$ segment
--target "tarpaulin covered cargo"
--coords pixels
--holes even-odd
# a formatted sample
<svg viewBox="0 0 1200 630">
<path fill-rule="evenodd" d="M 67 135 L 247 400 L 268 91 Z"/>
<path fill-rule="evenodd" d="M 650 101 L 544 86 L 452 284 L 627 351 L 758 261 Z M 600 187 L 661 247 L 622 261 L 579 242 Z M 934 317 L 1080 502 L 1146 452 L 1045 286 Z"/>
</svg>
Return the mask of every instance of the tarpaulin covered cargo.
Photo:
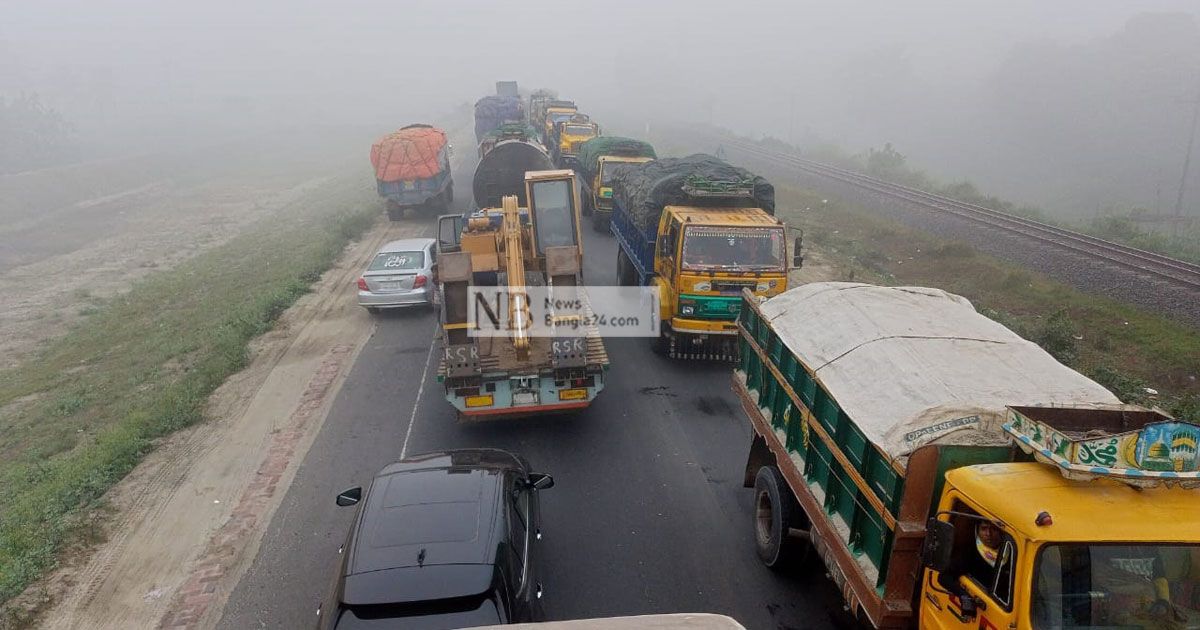
<svg viewBox="0 0 1200 630">
<path fill-rule="evenodd" d="M 640 230 L 647 234 L 655 233 L 663 207 L 670 205 L 740 207 L 757 207 L 774 216 L 774 188 L 767 180 L 742 168 L 733 166 L 715 157 L 705 154 L 695 154 L 682 158 L 664 158 L 619 172 L 613 182 L 613 193 L 616 205 L 629 214 Z M 746 189 L 749 193 L 741 196 L 698 196 L 692 192 L 698 187 L 720 189 Z"/>
<path fill-rule="evenodd" d="M 617 136 L 599 136 L 584 142 L 579 149 L 578 158 L 580 165 L 580 170 L 585 179 L 591 179 L 595 176 L 599 158 L 603 156 L 642 157 L 656 158 L 654 148 L 649 143 L 635 139 Z"/>
<path fill-rule="evenodd" d="M 515 97 L 493 96 L 487 96 L 476 102 L 474 111 L 476 140 L 480 142 L 487 133 L 498 128 L 506 122 L 518 122 L 524 119 L 523 105 L 520 99 Z"/>
<path fill-rule="evenodd" d="M 411 125 L 384 137 L 372 145 L 370 157 L 378 182 L 393 182 L 431 179 L 442 175 L 448 168 L 448 157 L 446 152 L 448 144 L 446 135 L 442 130 L 426 125 Z"/>
<path fill-rule="evenodd" d="M 1036 345 L 976 311 L 967 299 L 938 289 L 915 287 L 885 287 L 857 283 L 827 282 L 806 284 L 772 298 L 759 306 L 760 313 L 785 347 L 815 378 L 815 383 L 870 443 L 897 461 L 930 441 L 946 444 L 1003 445 L 1010 441 L 1001 428 L 1010 405 L 1059 405 L 1107 407 L 1121 403 L 1109 390 L 1062 364 Z"/>
</svg>

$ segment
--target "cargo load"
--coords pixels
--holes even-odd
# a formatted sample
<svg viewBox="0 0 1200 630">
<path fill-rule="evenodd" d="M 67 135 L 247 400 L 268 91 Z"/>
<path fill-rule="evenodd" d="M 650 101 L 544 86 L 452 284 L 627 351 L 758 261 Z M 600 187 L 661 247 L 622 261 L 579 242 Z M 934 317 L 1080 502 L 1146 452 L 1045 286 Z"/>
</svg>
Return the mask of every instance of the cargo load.
<svg viewBox="0 0 1200 630">
<path fill-rule="evenodd" d="M 627 212 L 643 233 L 655 233 L 663 207 L 673 205 L 735 207 L 739 206 L 756 207 L 774 216 L 774 188 L 767 180 L 742 168 L 733 166 L 715 157 L 704 154 L 695 154 L 681 158 L 663 158 L 619 173 L 613 184 L 613 194 L 617 204 Z M 735 190 L 747 190 L 748 194 L 732 196 L 724 193 Z"/>
<path fill-rule="evenodd" d="M 580 171 L 584 178 L 589 180 L 595 177 L 600 156 L 640 157 L 657 158 L 654 149 L 649 143 L 635 139 L 617 136 L 599 136 L 583 143 L 580 148 L 578 156 Z"/>
<path fill-rule="evenodd" d="M 474 110 L 476 142 L 481 141 L 487 133 L 499 128 L 505 123 L 519 122 L 524 119 L 523 105 L 521 100 L 515 97 L 495 96 L 487 96 L 476 102 Z"/>
<path fill-rule="evenodd" d="M 405 127 L 398 131 L 385 136 L 372 145 L 370 157 L 375 170 L 376 179 L 381 182 L 392 182 L 428 179 L 436 177 L 444 172 L 447 166 L 446 151 L 448 144 L 446 134 L 441 130 L 425 124 L 413 124 Z"/>
<path fill-rule="evenodd" d="M 481 209 L 499 207 L 504 196 L 517 196 L 520 204 L 526 204 L 525 172 L 550 170 L 554 167 L 549 156 L 539 144 L 530 141 L 516 140 L 504 140 L 499 142 L 480 159 L 473 176 L 473 193 L 476 207 Z"/>
<path fill-rule="evenodd" d="M 1007 446 L 1012 441 L 1003 429 L 1009 405 L 1119 405 L 1121 401 L 1104 387 L 1064 365 L 1035 344 L 977 312 L 968 300 L 939 289 L 916 287 L 886 287 L 855 283 L 828 282 L 802 285 L 764 302 L 758 309 L 786 348 L 808 367 L 845 416 L 888 458 L 897 462 L 925 443 Z"/>
</svg>

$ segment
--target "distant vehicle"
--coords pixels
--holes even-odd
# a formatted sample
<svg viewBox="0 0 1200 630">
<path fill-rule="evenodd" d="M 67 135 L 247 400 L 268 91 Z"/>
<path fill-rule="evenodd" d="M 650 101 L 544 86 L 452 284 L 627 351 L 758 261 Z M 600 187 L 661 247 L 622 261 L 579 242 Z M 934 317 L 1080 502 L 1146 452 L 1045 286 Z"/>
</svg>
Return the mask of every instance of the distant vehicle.
<svg viewBox="0 0 1200 630">
<path fill-rule="evenodd" d="M 338 506 L 362 505 L 341 551 L 342 559 L 330 593 L 318 609 L 318 630 L 393 628 L 441 629 L 540 621 L 542 588 L 537 573 L 539 539 L 538 492 L 554 486 L 551 476 L 530 471 L 527 461 L 515 454 L 493 449 L 466 449 L 432 453 L 395 462 L 381 470 L 365 493 L 360 486 L 337 495 Z"/>
<path fill-rule="evenodd" d="M 453 201 L 453 184 L 449 160 L 452 150 L 445 132 L 429 125 L 413 124 L 380 139 L 372 145 L 370 160 L 375 171 L 378 195 L 386 200 L 387 214 L 391 220 L 401 220 L 406 210 L 430 210 L 440 212 L 448 210 Z"/>
<path fill-rule="evenodd" d="M 357 281 L 359 304 L 373 313 L 381 309 L 433 304 L 434 286 L 433 271 L 436 260 L 435 240 L 428 238 L 414 238 L 389 242 L 382 247 Z"/>
</svg>

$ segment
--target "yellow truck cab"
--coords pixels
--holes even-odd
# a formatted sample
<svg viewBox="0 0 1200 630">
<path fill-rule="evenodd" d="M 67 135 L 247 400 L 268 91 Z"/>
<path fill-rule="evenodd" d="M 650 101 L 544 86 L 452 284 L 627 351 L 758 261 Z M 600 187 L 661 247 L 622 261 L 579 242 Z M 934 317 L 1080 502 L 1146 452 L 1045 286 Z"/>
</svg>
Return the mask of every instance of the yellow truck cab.
<svg viewBox="0 0 1200 630">
<path fill-rule="evenodd" d="M 592 183 L 595 193 L 592 201 L 594 209 L 607 214 L 611 214 L 613 190 L 611 186 L 614 173 L 623 165 L 640 164 L 652 161 L 656 158 L 648 157 L 600 156 L 598 160 L 595 179 Z"/>
<path fill-rule="evenodd" d="M 600 135 L 599 126 L 584 115 L 577 115 L 569 120 L 557 123 L 554 134 L 556 143 L 553 149 L 556 163 L 560 168 L 571 167 L 578 157 L 580 148 L 583 143 Z"/>
<path fill-rule="evenodd" d="M 660 219 L 658 249 L 654 258 L 654 285 L 659 288 L 661 320 L 669 325 L 671 336 L 663 342 L 670 344 L 679 335 L 707 337 L 720 336 L 736 344 L 737 326 L 736 317 L 740 310 L 743 289 L 749 289 L 755 296 L 770 297 L 786 290 L 788 270 L 785 225 L 759 208 L 714 208 L 679 206 L 666 206 Z M 691 351 L 677 346 L 666 349 L 669 354 Z"/>
<path fill-rule="evenodd" d="M 1025 462 L 975 465 L 948 471 L 937 518 L 948 525 L 952 559 L 943 571 L 927 568 L 920 606 L 921 628 L 1033 628 L 1039 630 L 1068 627 L 1147 628 L 1200 628 L 1200 491 L 1177 487 L 1139 488 L 1114 479 L 1070 480 L 1045 463 Z M 993 523 L 997 531 L 995 545 L 984 545 L 977 531 L 981 522 Z"/>
<path fill-rule="evenodd" d="M 573 104 L 568 105 L 560 101 L 556 101 L 547 106 L 545 110 L 542 133 L 544 142 L 548 146 L 553 146 L 551 140 L 553 137 L 556 123 L 564 122 L 570 119 L 578 113 L 577 107 Z"/>
</svg>

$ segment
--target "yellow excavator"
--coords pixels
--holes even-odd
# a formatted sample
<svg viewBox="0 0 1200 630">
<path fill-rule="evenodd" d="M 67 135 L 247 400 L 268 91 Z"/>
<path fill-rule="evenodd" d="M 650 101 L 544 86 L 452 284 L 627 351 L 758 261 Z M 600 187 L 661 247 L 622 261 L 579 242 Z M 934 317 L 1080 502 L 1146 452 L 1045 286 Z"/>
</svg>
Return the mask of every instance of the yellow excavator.
<svg viewBox="0 0 1200 630">
<path fill-rule="evenodd" d="M 522 190 L 499 196 L 499 207 L 485 207 L 467 215 L 449 215 L 439 218 L 437 280 L 440 291 L 443 352 L 437 376 L 460 420 L 578 410 L 587 407 L 602 389 L 609 362 L 601 338 L 594 328 L 564 320 L 581 317 L 577 309 L 563 316 L 550 312 L 550 334 L 533 334 L 528 286 L 544 286 L 556 299 L 587 301 L 581 287 L 583 254 L 580 230 L 580 203 L 573 170 L 542 170 L 524 172 Z M 471 311 L 493 314 L 502 307 L 508 311 L 501 336 L 472 335 L 471 327 L 489 323 L 469 316 Z M 508 304 L 490 309 L 487 298 L 472 297 L 471 287 L 499 287 Z M 485 192 L 497 190 L 496 181 L 478 188 Z M 510 172 L 509 182 L 498 187 L 512 188 Z"/>
</svg>

